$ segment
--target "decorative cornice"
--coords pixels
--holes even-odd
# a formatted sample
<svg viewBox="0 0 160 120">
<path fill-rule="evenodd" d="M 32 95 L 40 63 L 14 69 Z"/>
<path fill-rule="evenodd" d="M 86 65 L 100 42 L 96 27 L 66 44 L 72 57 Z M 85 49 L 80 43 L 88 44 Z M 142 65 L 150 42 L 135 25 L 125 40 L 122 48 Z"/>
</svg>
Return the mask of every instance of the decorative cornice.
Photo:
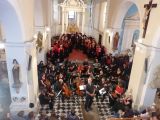
<svg viewBox="0 0 160 120">
<path fill-rule="evenodd" d="M 83 0 L 64 0 L 64 2 L 59 4 L 61 5 L 60 6 L 64 7 L 68 7 L 81 8 L 86 8 L 86 4 L 84 4 Z"/>
</svg>

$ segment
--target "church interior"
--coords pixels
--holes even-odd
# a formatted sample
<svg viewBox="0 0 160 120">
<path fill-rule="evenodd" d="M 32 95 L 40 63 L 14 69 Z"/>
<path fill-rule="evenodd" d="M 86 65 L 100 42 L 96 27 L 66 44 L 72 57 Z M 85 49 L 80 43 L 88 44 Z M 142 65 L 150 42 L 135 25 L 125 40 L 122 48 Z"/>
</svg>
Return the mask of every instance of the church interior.
<svg viewBox="0 0 160 120">
<path fill-rule="evenodd" d="M 160 0 L 0 0 L 0 120 L 92 120 L 160 120 L 160 43 L 160 17 L 159 13 L 160 9 Z"/>
</svg>

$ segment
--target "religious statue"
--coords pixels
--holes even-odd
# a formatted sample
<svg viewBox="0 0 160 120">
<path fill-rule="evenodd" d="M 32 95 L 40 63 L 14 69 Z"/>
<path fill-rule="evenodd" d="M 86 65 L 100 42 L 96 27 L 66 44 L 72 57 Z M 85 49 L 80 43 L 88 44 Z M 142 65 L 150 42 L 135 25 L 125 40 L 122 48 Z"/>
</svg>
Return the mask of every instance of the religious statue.
<svg viewBox="0 0 160 120">
<path fill-rule="evenodd" d="M 37 37 L 36 46 L 36 48 L 40 53 L 43 47 L 43 35 L 39 30 Z"/>
<path fill-rule="evenodd" d="M 143 33 L 142 37 L 145 38 L 146 33 L 148 25 L 150 14 L 152 8 L 156 8 L 157 6 L 157 4 L 152 4 L 152 1 L 154 0 L 150 0 L 149 3 L 150 4 L 145 4 L 144 7 L 145 9 L 145 13 L 142 21 L 143 23 Z"/>
<path fill-rule="evenodd" d="M 118 49 L 118 45 L 119 39 L 120 37 L 118 32 L 116 32 L 113 39 L 113 50 L 117 50 Z"/>
<path fill-rule="evenodd" d="M 12 71 L 14 84 L 13 82 L 13 88 L 16 88 L 16 92 L 19 92 L 19 88 L 21 87 L 20 76 L 20 67 L 16 59 L 13 59 L 13 66 Z"/>
<path fill-rule="evenodd" d="M 144 16 L 143 19 L 143 28 L 144 30 L 146 26 L 146 22 L 149 15 L 150 10 L 151 12 L 152 7 L 148 6 L 147 6 L 145 10 Z"/>
</svg>

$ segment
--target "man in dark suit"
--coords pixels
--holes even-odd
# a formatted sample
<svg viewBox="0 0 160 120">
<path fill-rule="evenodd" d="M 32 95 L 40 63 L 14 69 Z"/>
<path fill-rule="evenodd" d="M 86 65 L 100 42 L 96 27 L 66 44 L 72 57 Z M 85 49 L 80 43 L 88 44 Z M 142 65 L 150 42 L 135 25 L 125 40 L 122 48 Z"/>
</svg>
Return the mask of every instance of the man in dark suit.
<svg viewBox="0 0 160 120">
<path fill-rule="evenodd" d="M 88 113 L 89 110 L 92 110 L 91 106 L 93 102 L 93 99 L 95 95 L 95 89 L 93 84 L 92 83 L 92 79 L 90 76 L 88 79 L 88 84 L 86 86 L 86 98 L 85 105 L 85 109 Z"/>
</svg>

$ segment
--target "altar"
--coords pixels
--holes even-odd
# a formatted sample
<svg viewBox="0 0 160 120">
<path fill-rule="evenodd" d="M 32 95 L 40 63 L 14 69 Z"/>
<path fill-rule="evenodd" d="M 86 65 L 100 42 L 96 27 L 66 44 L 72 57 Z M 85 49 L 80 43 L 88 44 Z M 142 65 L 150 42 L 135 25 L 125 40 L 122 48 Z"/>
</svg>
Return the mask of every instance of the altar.
<svg viewBox="0 0 160 120">
<path fill-rule="evenodd" d="M 80 32 L 78 26 L 75 24 L 69 24 L 66 31 L 68 33 L 73 33 Z"/>
<path fill-rule="evenodd" d="M 60 4 L 60 6 L 62 10 L 61 18 L 62 20 L 62 34 L 65 33 L 72 33 L 79 32 L 84 33 L 85 16 L 85 12 L 86 6 L 83 1 L 84 0 L 64 0 L 64 2 Z"/>
</svg>

